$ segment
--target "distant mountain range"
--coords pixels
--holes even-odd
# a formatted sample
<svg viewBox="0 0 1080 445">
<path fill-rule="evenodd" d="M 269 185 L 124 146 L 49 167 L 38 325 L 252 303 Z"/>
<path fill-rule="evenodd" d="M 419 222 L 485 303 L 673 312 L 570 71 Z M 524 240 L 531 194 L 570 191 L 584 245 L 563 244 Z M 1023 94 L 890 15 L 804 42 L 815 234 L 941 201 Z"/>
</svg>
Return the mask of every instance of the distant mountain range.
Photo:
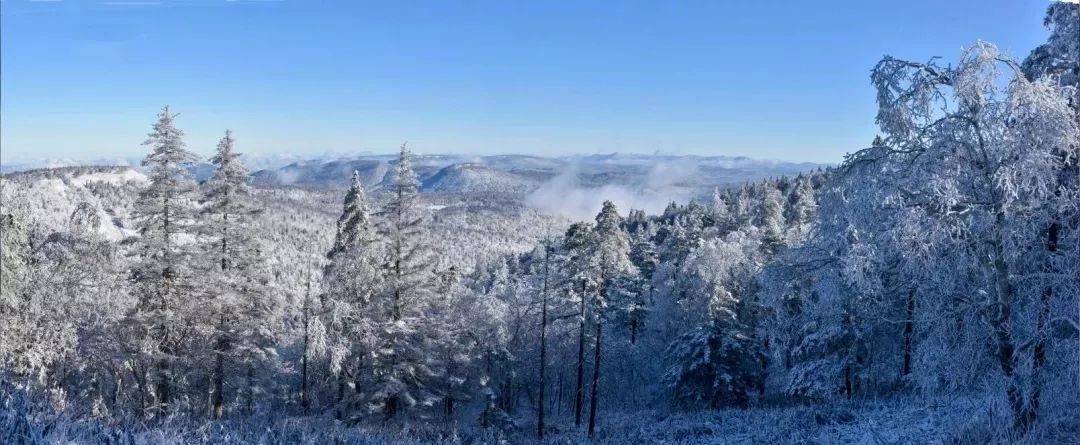
<svg viewBox="0 0 1080 445">
<path fill-rule="evenodd" d="M 140 156 L 134 157 L 101 157 L 89 159 L 45 158 L 34 160 L 22 160 L 11 162 L 0 162 L 0 173 L 8 173 L 45 168 L 52 168 L 86 166 L 124 166 L 139 167 L 143 158 Z M 333 159 L 337 155 L 303 156 L 291 154 L 272 154 L 268 155 L 242 155 L 249 169 L 253 171 L 278 168 L 289 164 L 306 160 L 321 159 Z"/>
<path fill-rule="evenodd" d="M 412 162 L 421 184 L 421 191 L 440 207 L 458 202 L 509 210 L 527 208 L 573 220 L 591 220 L 605 200 L 611 200 L 622 209 L 639 209 L 658 214 L 671 202 L 686 202 L 692 199 L 709 200 L 712 190 L 773 177 L 797 174 L 827 167 L 823 164 L 764 161 L 741 157 L 610 154 L 563 157 L 505 155 L 476 157 L 447 155 L 415 155 Z M 255 186 L 263 190 L 288 189 L 319 196 L 344 192 L 355 170 L 374 197 L 392 180 L 397 159 L 392 155 L 363 155 L 359 156 L 308 159 L 280 156 L 271 158 L 253 157 L 246 159 Z M 20 186 L 11 190 L 22 190 L 72 208 L 81 201 L 98 202 L 91 192 L 103 182 L 132 191 L 146 180 L 136 161 L 99 160 L 90 162 L 53 161 L 39 165 L 22 164 L 22 171 L 9 171 L 2 175 L 4 180 Z M 125 229 L 126 200 L 115 199 L 115 203 L 95 205 L 100 220 L 119 222 L 110 226 L 109 238 L 120 238 Z M 213 165 L 202 162 L 189 167 L 196 179 L 204 180 L 212 173 Z M 71 209 L 66 208 L 59 215 L 66 217 Z"/>
<path fill-rule="evenodd" d="M 470 156 L 452 155 L 414 155 L 414 166 L 424 192 L 444 194 L 495 194 L 531 197 L 533 201 L 556 200 L 574 196 L 590 197 L 597 194 L 620 196 L 650 196 L 666 202 L 702 196 L 713 189 L 764 178 L 796 174 L 829 166 L 825 164 L 757 160 L 743 157 L 675 155 L 613 154 L 549 157 L 522 155 Z M 246 156 L 245 162 L 252 173 L 253 184 L 260 187 L 278 187 L 289 186 L 323 189 L 342 189 L 346 187 L 353 172 L 357 171 L 367 188 L 377 190 L 391 180 L 396 159 L 394 155 L 328 156 L 306 159 L 292 155 Z M 139 159 L 100 159 L 90 161 L 52 160 L 0 166 L 0 172 L 9 173 L 21 170 L 79 165 L 122 165 L 139 169 Z M 189 167 L 198 180 L 206 179 L 212 172 L 212 164 L 201 162 Z"/>
<path fill-rule="evenodd" d="M 743 157 L 610 154 L 566 157 L 547 157 L 520 155 L 506 155 L 474 157 L 446 155 L 421 155 L 414 158 L 414 166 L 425 192 L 444 193 L 493 192 L 506 193 L 530 193 L 553 181 L 566 179 L 579 187 L 594 188 L 614 185 L 645 189 L 664 189 L 674 187 L 695 190 L 709 190 L 760 178 L 788 175 L 828 167 L 824 164 L 756 160 Z M 322 188 L 345 188 L 353 171 L 358 172 L 365 185 L 376 189 L 391 179 L 396 160 L 392 155 L 380 156 L 361 156 L 343 159 L 298 161 L 275 168 L 253 169 L 253 183 L 262 186 L 282 186 L 287 185 Z"/>
</svg>

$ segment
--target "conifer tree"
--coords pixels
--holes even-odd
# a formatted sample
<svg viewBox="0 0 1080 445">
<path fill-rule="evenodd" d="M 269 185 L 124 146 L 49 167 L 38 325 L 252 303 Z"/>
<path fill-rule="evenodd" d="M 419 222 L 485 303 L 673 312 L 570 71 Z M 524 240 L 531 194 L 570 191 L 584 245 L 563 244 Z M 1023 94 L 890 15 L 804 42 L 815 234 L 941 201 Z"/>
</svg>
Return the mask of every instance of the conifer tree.
<svg viewBox="0 0 1080 445">
<path fill-rule="evenodd" d="M 777 253 L 784 243 L 784 221 L 782 196 L 779 190 L 770 185 L 765 185 L 766 190 L 762 200 L 759 215 L 759 225 L 762 231 L 762 246 L 763 252 L 770 255 Z"/>
<path fill-rule="evenodd" d="M 375 359 L 373 404 L 382 408 L 387 418 L 393 418 L 404 408 L 418 404 L 430 404 L 435 397 L 428 383 L 437 370 L 434 357 L 429 357 L 424 348 L 428 335 L 438 335 L 427 330 L 435 328 L 427 318 L 431 310 L 434 281 L 430 247 L 423 238 L 426 220 L 418 193 L 419 181 L 412 167 L 411 153 L 405 143 L 401 147 L 392 183 L 388 191 L 388 200 L 378 215 L 378 233 L 386 251 L 385 283 L 378 298 L 382 318 L 376 330 L 378 348 Z"/>
<path fill-rule="evenodd" d="M 618 288 L 616 284 L 622 279 L 637 272 L 629 258 L 630 249 L 628 236 L 621 227 L 621 219 L 614 204 L 610 201 L 604 201 L 601 211 L 596 218 L 593 241 L 593 253 L 598 259 L 597 266 L 599 289 L 594 300 L 596 317 L 595 328 L 593 374 L 591 391 L 588 433 L 590 437 L 594 434 L 598 408 L 601 361 L 602 329 L 604 320 L 604 310 L 610 300 L 614 298 Z"/>
<path fill-rule="evenodd" d="M 175 114 L 166 106 L 159 115 L 151 133 L 143 144 L 151 147 L 151 151 L 141 163 L 147 170 L 149 184 L 139 194 L 134 211 L 139 236 L 134 246 L 138 260 L 131 273 L 139 302 L 134 312 L 129 315 L 129 323 L 135 331 L 139 342 L 136 348 L 144 362 L 152 362 L 153 376 L 156 382 L 152 393 L 154 414 L 168 415 L 173 391 L 173 366 L 180 351 L 182 328 L 192 314 L 196 291 L 190 278 L 192 249 L 189 238 L 195 231 L 195 215 L 193 193 L 197 187 L 185 166 L 197 159 L 196 155 L 185 148 L 182 131 L 174 125 Z"/>
<path fill-rule="evenodd" d="M 568 273 L 568 293 L 571 299 L 576 300 L 578 307 L 578 342 L 576 368 L 576 379 L 574 399 L 575 426 L 580 426 L 584 400 L 584 380 L 585 358 L 586 326 L 588 318 L 587 305 L 588 295 L 595 286 L 592 275 L 594 257 L 590 250 L 591 246 L 592 226 L 587 223 L 575 223 L 570 226 L 565 235 L 563 242 L 563 250 L 567 253 Z"/>
<path fill-rule="evenodd" d="M 249 413 L 254 401 L 254 368 L 273 355 L 274 333 L 268 328 L 274 324 L 277 305 L 266 285 L 268 277 L 258 240 L 251 235 L 253 219 L 260 211 L 251 193 L 247 171 L 234 148 L 235 141 L 230 130 L 225 132 L 211 161 L 215 167 L 214 174 L 205 182 L 204 212 L 207 216 L 205 231 L 209 239 L 207 249 L 214 285 L 210 291 L 209 324 L 213 326 L 214 360 L 212 399 L 212 414 L 215 419 L 223 416 L 225 403 L 224 386 L 228 373 L 226 361 L 233 360 L 232 367 L 242 370 L 247 379 L 245 391 Z"/>
<path fill-rule="evenodd" d="M 369 304 L 381 281 L 378 249 L 370 222 L 369 207 L 364 189 L 358 172 L 354 172 L 351 184 L 343 203 L 343 211 L 337 222 L 337 230 L 332 249 L 326 254 L 329 262 L 324 273 L 325 305 L 326 309 L 324 325 L 328 328 L 330 339 L 330 369 L 337 379 L 338 416 L 344 415 L 345 392 L 351 372 L 356 391 L 361 391 L 361 368 L 366 355 L 370 353 L 371 337 L 374 331 L 372 309 Z"/>
</svg>

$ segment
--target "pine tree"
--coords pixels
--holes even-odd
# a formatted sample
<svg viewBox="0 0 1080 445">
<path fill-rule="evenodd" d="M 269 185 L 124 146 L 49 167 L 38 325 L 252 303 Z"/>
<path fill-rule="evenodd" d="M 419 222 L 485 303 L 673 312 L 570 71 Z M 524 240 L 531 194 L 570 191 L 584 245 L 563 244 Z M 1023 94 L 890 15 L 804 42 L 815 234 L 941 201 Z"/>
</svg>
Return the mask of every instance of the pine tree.
<svg viewBox="0 0 1080 445">
<path fill-rule="evenodd" d="M 813 216 L 816 205 L 813 186 L 810 178 L 800 174 L 796 179 L 786 201 L 785 216 L 787 226 L 793 229 L 800 238 L 805 234 L 805 225 L 809 224 Z"/>
<path fill-rule="evenodd" d="M 248 173 L 234 147 L 234 141 L 231 131 L 226 131 L 211 162 L 215 167 L 214 174 L 206 181 L 203 212 L 207 215 L 206 232 L 210 241 L 207 246 L 207 253 L 211 260 L 210 276 L 214 283 L 209 308 L 209 323 L 213 326 L 214 360 L 212 399 L 212 416 L 219 419 L 224 413 L 224 384 L 227 378 L 226 361 L 233 357 L 248 378 L 246 389 L 249 411 L 254 402 L 253 369 L 273 355 L 274 333 L 266 327 L 274 325 L 277 305 L 266 285 L 268 278 L 258 241 L 250 235 L 253 217 L 260 212 L 248 186 Z"/>
<path fill-rule="evenodd" d="M 378 215 L 378 232 L 386 248 L 385 283 L 379 299 L 383 317 L 376 331 L 379 352 L 375 358 L 375 373 L 374 404 L 382 407 L 387 418 L 394 418 L 403 408 L 419 404 L 429 404 L 434 396 L 427 384 L 436 371 L 433 357 L 429 357 L 424 348 L 425 337 L 435 332 L 426 332 L 432 327 L 426 318 L 432 305 L 433 265 L 430 256 L 430 248 L 423 238 L 426 218 L 418 194 L 419 181 L 411 166 L 411 154 L 406 145 L 402 144 L 387 203 Z"/>
<path fill-rule="evenodd" d="M 714 189 L 710 206 L 709 213 L 714 226 L 718 229 L 720 236 L 722 236 L 735 228 L 736 219 L 732 212 L 726 199 L 719 189 Z"/>
<path fill-rule="evenodd" d="M 776 254 L 784 244 L 784 222 L 782 196 L 780 191 L 770 185 L 766 185 L 765 194 L 760 207 L 758 224 L 762 231 L 762 251 L 768 255 Z"/>
<path fill-rule="evenodd" d="M 576 300 L 579 310 L 578 317 L 578 342 L 576 368 L 576 379 L 574 400 L 575 420 L 575 426 L 580 426 L 584 400 L 584 381 L 586 326 L 588 318 L 587 306 L 588 294 L 595 285 L 592 275 L 594 257 L 591 251 L 592 226 L 588 223 L 575 223 L 570 226 L 565 235 L 563 242 L 563 249 L 567 255 L 569 281 L 568 292 L 569 296 L 568 300 Z"/>
<path fill-rule="evenodd" d="M 671 344 L 668 353 L 674 362 L 666 377 L 675 405 L 685 407 L 701 407 L 718 408 L 726 406 L 746 407 L 748 400 L 748 390 L 754 385 L 754 353 L 748 330 L 738 317 L 738 302 L 722 285 L 712 284 L 708 303 L 709 322 L 684 334 Z"/>
<path fill-rule="evenodd" d="M 327 256 L 332 259 L 338 254 L 353 248 L 361 246 L 370 241 L 369 211 L 365 193 L 358 171 L 353 171 L 352 182 L 345 198 L 343 211 L 337 223 L 337 230 L 333 247 Z"/>
<path fill-rule="evenodd" d="M 631 343 L 635 344 L 640 330 L 644 328 L 643 324 L 655 293 L 655 287 L 653 283 L 653 275 L 659 264 L 659 258 L 653 244 L 644 231 L 633 234 L 629 257 L 633 265 L 639 272 L 634 284 L 637 289 L 631 296 L 631 304 L 627 309 L 631 332 Z"/>
<path fill-rule="evenodd" d="M 629 258 L 630 249 L 628 236 L 621 227 L 621 219 L 614 204 L 610 201 L 604 201 L 601 211 L 596 218 L 593 253 L 598 259 L 598 282 L 600 287 L 594 300 L 596 312 L 593 375 L 591 391 L 588 434 L 591 438 L 595 431 L 596 418 L 598 409 L 601 360 L 602 330 L 604 319 L 604 310 L 609 300 L 615 299 L 619 288 L 616 284 L 621 280 L 637 273 Z"/>
<path fill-rule="evenodd" d="M 731 212 L 736 228 L 745 227 L 751 225 L 754 220 L 753 198 L 750 186 L 744 184 L 739 190 L 735 198 L 734 202 L 731 206 L 732 212 Z"/>
<path fill-rule="evenodd" d="M 361 391 L 361 366 L 370 349 L 371 337 L 374 331 L 372 321 L 376 318 L 369 311 L 374 310 L 369 305 L 381 282 L 380 257 L 370 220 L 367 199 L 358 172 L 354 172 L 351 185 L 344 199 L 342 215 L 338 219 L 336 235 L 332 249 L 326 254 L 329 262 L 324 273 L 325 305 L 327 309 L 324 324 L 328 327 L 331 340 L 330 368 L 337 379 L 337 397 L 339 418 L 344 414 L 345 392 L 351 371 L 356 391 Z"/>
<path fill-rule="evenodd" d="M 548 317 L 548 301 L 551 273 L 551 265 L 554 248 L 548 241 L 542 244 L 543 250 L 542 285 L 540 290 L 541 310 L 540 340 L 539 353 L 539 383 L 538 387 L 539 395 L 537 403 L 537 439 L 543 439 L 545 430 L 545 403 L 547 368 L 547 334 L 549 322 Z"/>
<path fill-rule="evenodd" d="M 129 323 L 135 329 L 140 341 L 138 348 L 145 360 L 154 362 L 156 382 L 154 390 L 154 413 L 168 415 L 173 391 L 173 366 L 177 356 L 184 324 L 191 315 L 196 301 L 194 287 L 190 276 L 192 249 L 188 237 L 194 233 L 195 216 L 193 196 L 196 186 L 185 166 L 198 158 L 185 148 L 182 131 L 174 126 L 175 115 L 166 106 L 159 115 L 158 119 L 144 144 L 151 147 L 151 151 L 141 164 L 147 168 L 148 186 L 139 193 L 134 212 L 139 236 L 135 245 L 138 262 L 131 272 L 140 303 L 129 317 Z"/>
</svg>

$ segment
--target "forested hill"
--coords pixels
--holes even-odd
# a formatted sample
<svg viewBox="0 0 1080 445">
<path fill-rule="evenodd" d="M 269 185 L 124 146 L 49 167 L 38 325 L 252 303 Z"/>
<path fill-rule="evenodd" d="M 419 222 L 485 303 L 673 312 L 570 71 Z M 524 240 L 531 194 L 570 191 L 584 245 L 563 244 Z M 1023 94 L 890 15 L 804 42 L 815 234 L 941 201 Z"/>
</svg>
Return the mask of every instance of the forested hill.
<svg viewBox="0 0 1080 445">
<path fill-rule="evenodd" d="M 1049 40 L 1021 61 L 980 40 L 949 62 L 883 58 L 872 70 L 881 135 L 833 168 L 756 179 L 674 200 L 670 181 L 643 181 L 638 188 L 576 182 L 604 169 L 542 179 L 534 190 L 517 191 L 507 184 L 529 175 L 498 170 L 500 160 L 435 167 L 403 145 L 383 171 L 354 169 L 342 191 L 254 185 L 230 131 L 221 138 L 205 179 L 197 182 L 189 169 L 199 158 L 186 148 L 180 122 L 167 106 L 152 124 L 144 170 L 49 170 L 2 178 L 0 322 L 0 442 L 332 443 L 1076 443 L 1080 432 L 1080 28 L 1080 7 L 1057 2 L 1048 8 Z"/>
<path fill-rule="evenodd" d="M 604 155 L 570 156 L 494 155 L 486 156 L 444 155 L 417 155 L 414 169 L 422 182 L 421 189 L 426 192 L 481 192 L 487 190 L 522 193 L 532 191 L 553 179 L 570 175 L 580 187 L 593 188 L 608 186 L 638 187 L 655 186 L 660 182 L 675 183 L 699 195 L 710 192 L 717 187 L 726 187 L 761 178 L 792 175 L 825 167 L 829 164 L 759 160 L 742 157 L 612 153 Z M 341 190 L 347 185 L 353 172 L 359 172 L 366 188 L 377 188 L 386 184 L 391 178 L 395 156 L 361 154 L 325 156 L 299 159 L 294 155 L 244 155 L 240 158 L 251 171 L 253 185 L 264 187 L 295 186 Z M 139 169 L 140 158 L 128 159 L 105 159 L 82 164 L 72 160 L 43 160 L 38 162 L 8 163 L 0 167 L 0 171 L 8 174 L 52 168 L 81 168 L 116 165 L 129 166 Z M 203 159 L 187 166 L 197 182 L 207 179 L 213 171 L 213 165 Z M 669 173 L 678 178 L 661 177 Z"/>
</svg>

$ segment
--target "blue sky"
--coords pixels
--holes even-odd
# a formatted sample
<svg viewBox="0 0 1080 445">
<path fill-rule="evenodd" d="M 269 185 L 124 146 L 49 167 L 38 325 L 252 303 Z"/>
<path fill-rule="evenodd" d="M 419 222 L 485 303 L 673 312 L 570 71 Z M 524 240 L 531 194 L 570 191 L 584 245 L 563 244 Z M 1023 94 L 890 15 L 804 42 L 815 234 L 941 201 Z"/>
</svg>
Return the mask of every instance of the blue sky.
<svg viewBox="0 0 1080 445">
<path fill-rule="evenodd" d="M 745 155 L 757 158 L 833 162 L 868 143 L 875 133 L 873 92 L 868 79 L 869 69 L 885 54 L 923 61 L 934 55 L 954 61 L 961 48 L 979 39 L 994 42 L 1020 58 L 1047 36 L 1041 24 L 1045 0 L 641 1 L 391 1 L 381 2 L 172 0 L 150 1 L 50 1 L 2 0 L 0 14 L 0 156 L 7 162 L 49 157 L 84 159 L 137 155 L 158 109 L 166 103 L 182 114 L 178 120 L 195 152 L 209 154 L 225 128 L 233 129 L 241 151 L 255 153 L 391 152 L 405 139 L 417 152 L 477 154 L 502 153 L 561 154 L 623 152 Z"/>
</svg>

